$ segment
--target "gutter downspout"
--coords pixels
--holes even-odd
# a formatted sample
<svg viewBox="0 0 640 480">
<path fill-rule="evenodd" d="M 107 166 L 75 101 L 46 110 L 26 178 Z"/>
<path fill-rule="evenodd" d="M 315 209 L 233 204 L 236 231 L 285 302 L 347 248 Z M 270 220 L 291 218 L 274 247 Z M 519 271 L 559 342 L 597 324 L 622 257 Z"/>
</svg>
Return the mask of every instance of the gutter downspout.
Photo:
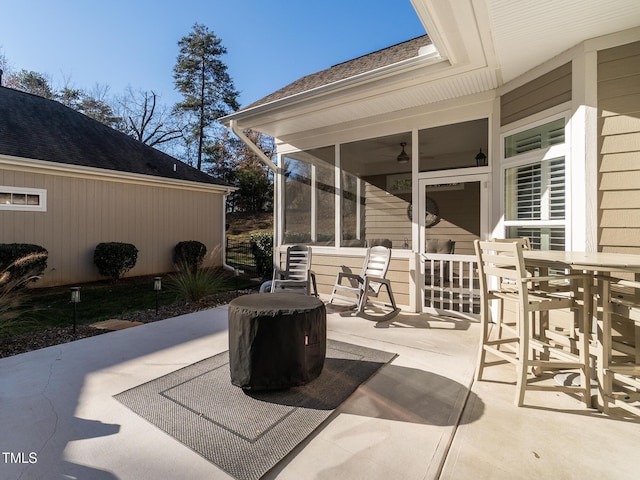
<svg viewBox="0 0 640 480">
<path fill-rule="evenodd" d="M 265 154 L 255 143 L 251 141 L 237 125 L 237 121 L 234 119 L 230 119 L 230 127 L 233 133 L 241 139 L 261 160 L 266 165 L 277 175 L 278 167 Z"/>
</svg>

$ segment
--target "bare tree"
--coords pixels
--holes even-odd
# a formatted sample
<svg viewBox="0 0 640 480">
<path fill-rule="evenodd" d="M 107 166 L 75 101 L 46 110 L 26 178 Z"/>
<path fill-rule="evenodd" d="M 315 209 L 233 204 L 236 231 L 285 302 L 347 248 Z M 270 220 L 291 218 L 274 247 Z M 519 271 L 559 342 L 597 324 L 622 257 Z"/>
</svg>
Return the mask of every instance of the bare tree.
<svg viewBox="0 0 640 480">
<path fill-rule="evenodd" d="M 154 91 L 135 91 L 129 86 L 119 101 L 122 113 L 124 131 L 141 142 L 153 147 L 180 139 L 183 135 L 182 129 L 171 114 L 170 109 L 158 103 L 159 96 Z"/>
</svg>

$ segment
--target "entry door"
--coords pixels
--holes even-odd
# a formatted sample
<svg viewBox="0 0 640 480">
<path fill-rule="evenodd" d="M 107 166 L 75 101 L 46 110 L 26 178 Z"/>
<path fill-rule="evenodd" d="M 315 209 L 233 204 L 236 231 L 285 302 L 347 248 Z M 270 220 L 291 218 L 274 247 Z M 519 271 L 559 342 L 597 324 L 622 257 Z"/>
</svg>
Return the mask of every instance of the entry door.
<svg viewBox="0 0 640 480">
<path fill-rule="evenodd" d="M 488 203 L 488 174 L 437 176 L 422 174 L 419 183 L 419 227 L 420 253 L 427 253 L 426 244 L 429 239 L 451 240 L 455 241 L 455 254 L 473 255 L 473 241 L 478 238 L 486 238 L 488 227 L 489 208 Z"/>
<path fill-rule="evenodd" d="M 488 175 L 484 174 L 475 175 L 425 176 L 419 179 L 419 237 L 421 257 L 418 280 L 421 290 L 421 311 L 432 313 L 444 312 L 476 316 L 479 312 L 479 293 L 475 276 L 475 255 L 473 243 L 475 239 L 485 238 L 488 226 Z M 441 247 L 448 247 L 448 241 L 455 242 L 453 256 Z M 434 247 L 434 244 L 442 250 L 435 252 L 427 247 Z"/>
</svg>

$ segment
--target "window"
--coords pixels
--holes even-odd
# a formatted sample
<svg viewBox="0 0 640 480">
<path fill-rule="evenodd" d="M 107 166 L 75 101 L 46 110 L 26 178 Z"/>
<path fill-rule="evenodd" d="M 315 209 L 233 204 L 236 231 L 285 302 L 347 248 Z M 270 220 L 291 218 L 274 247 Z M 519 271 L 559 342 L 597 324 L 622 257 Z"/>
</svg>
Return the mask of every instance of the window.
<svg viewBox="0 0 640 480">
<path fill-rule="evenodd" d="M 29 211 L 46 211 L 46 190 L 17 187 L 0 186 L 0 210 Z"/>
<path fill-rule="evenodd" d="M 566 238 L 566 184 L 564 146 L 564 118 L 509 136 L 505 138 L 505 158 L 513 158 L 518 161 L 516 165 L 505 169 L 505 216 L 506 238 L 529 237 L 533 249 L 546 250 L 565 250 Z"/>
<path fill-rule="evenodd" d="M 509 136 L 505 138 L 505 158 L 512 157 L 529 151 L 542 149 L 550 146 L 564 143 L 564 117 L 553 122 Z"/>
</svg>

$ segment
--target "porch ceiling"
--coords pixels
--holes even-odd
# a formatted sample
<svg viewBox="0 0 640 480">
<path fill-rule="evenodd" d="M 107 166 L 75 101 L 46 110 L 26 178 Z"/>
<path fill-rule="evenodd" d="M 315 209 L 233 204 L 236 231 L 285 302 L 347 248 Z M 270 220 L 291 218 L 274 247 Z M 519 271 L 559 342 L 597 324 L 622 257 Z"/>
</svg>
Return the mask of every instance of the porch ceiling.
<svg viewBox="0 0 640 480">
<path fill-rule="evenodd" d="M 411 0 L 437 51 L 429 55 L 423 55 L 388 67 L 324 85 L 307 91 L 239 111 L 221 120 L 228 125 L 233 118 L 241 129 L 252 128 L 291 144 L 302 133 L 309 134 L 344 130 L 350 127 L 382 120 L 388 115 L 450 100 L 493 90 L 585 40 L 634 27 L 640 26 L 640 0 L 565 0 L 561 2 L 552 0 Z"/>
<path fill-rule="evenodd" d="M 500 66 L 503 81 L 508 82 L 536 66 L 572 47 L 588 39 L 640 26 L 640 0 L 564 0 L 560 1 L 546 0 L 485 0 L 497 60 Z"/>
</svg>

